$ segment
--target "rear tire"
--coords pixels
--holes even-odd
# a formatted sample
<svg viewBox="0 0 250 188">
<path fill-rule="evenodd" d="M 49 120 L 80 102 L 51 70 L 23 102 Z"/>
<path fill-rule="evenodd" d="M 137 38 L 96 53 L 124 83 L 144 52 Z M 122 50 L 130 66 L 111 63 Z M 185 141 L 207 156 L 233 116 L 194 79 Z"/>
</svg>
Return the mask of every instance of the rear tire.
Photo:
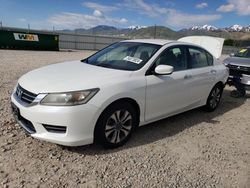
<svg viewBox="0 0 250 188">
<path fill-rule="evenodd" d="M 119 102 L 112 104 L 106 109 L 104 111 L 99 118 L 96 125 L 94 138 L 95 136 L 95 141 L 100 144 L 105 148 L 115 148 L 124 145 L 129 139 L 130 138 L 133 131 L 137 124 L 137 114 L 132 104 L 123 102 Z"/>
<path fill-rule="evenodd" d="M 211 91 L 208 97 L 206 104 L 203 109 L 208 112 L 211 112 L 215 110 L 218 106 L 220 102 L 221 97 L 223 92 L 223 88 L 220 84 L 216 84 Z"/>
</svg>

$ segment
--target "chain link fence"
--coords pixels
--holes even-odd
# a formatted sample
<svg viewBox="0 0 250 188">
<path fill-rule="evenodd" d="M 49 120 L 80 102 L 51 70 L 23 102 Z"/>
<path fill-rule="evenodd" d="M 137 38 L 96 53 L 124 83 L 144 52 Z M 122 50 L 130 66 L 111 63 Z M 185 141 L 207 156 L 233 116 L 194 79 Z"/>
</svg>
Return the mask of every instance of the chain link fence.
<svg viewBox="0 0 250 188">
<path fill-rule="evenodd" d="M 70 33 L 58 31 L 51 31 L 41 30 L 27 29 L 8 27 L 0 27 L 0 30 L 15 31 L 22 33 L 34 33 L 43 34 L 58 35 L 59 37 L 59 49 L 65 49 L 86 50 L 99 50 L 115 42 L 117 42 L 123 40 L 129 39 L 129 37 L 106 36 L 96 35 L 90 35 L 75 33 Z M 227 54 L 234 53 L 239 49 L 237 47 L 229 46 L 224 46 L 223 49 L 223 54 Z"/>
</svg>

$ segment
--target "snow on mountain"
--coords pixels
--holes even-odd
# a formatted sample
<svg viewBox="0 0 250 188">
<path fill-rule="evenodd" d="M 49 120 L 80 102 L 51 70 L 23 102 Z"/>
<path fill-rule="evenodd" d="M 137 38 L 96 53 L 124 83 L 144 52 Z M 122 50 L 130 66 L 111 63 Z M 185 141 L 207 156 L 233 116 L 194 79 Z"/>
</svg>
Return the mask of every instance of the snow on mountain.
<svg viewBox="0 0 250 188">
<path fill-rule="evenodd" d="M 201 30 L 203 28 L 200 26 L 194 26 L 189 29 L 190 30 Z"/>
<path fill-rule="evenodd" d="M 194 26 L 188 29 L 183 29 L 186 30 L 193 30 L 208 31 L 220 31 L 218 30 L 222 31 L 237 32 L 250 32 L 250 26 L 244 27 L 238 24 L 233 25 L 229 27 L 223 28 L 218 28 L 214 26 L 210 25 L 206 25 L 208 24 L 201 26 Z"/>
<path fill-rule="evenodd" d="M 208 24 L 201 26 L 194 26 L 189 29 L 192 30 L 200 30 L 213 31 L 218 30 L 218 28 L 214 26 L 210 25 L 206 25 Z"/>
<path fill-rule="evenodd" d="M 134 30 L 138 30 L 143 28 L 147 28 L 147 26 L 142 26 L 136 25 L 138 26 L 131 25 L 133 26 L 129 26 L 128 28 Z"/>
<path fill-rule="evenodd" d="M 244 27 L 245 32 L 250 32 L 250 26 L 246 26 L 248 27 Z"/>
<path fill-rule="evenodd" d="M 233 25 L 228 28 L 226 28 L 227 30 L 232 31 L 242 31 L 244 28 L 240 25 L 236 24 L 234 25 Z"/>
<path fill-rule="evenodd" d="M 210 31 L 217 30 L 218 30 L 218 28 L 214 26 L 210 25 L 205 25 L 201 27 L 203 28 L 202 29 Z"/>
</svg>

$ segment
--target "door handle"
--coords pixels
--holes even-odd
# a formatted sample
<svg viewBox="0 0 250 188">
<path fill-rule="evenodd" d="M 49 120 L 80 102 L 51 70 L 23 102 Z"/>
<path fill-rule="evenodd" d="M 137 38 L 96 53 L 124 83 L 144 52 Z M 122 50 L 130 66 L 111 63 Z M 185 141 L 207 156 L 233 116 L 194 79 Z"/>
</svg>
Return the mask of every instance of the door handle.
<svg viewBox="0 0 250 188">
<path fill-rule="evenodd" d="M 188 79 L 192 78 L 192 75 L 186 75 L 185 74 L 184 79 Z"/>
<path fill-rule="evenodd" d="M 213 74 L 217 73 L 217 71 L 213 69 L 214 70 L 209 71 Z"/>
</svg>

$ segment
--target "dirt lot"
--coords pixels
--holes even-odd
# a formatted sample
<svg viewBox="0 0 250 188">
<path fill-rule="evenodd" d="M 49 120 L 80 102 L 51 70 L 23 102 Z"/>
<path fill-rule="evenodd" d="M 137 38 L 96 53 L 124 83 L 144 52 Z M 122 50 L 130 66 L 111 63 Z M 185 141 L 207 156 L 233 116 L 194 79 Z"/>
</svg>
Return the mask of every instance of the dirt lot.
<svg viewBox="0 0 250 188">
<path fill-rule="evenodd" d="M 226 88 L 222 98 L 221 104 L 215 112 L 207 113 L 197 109 L 139 128 L 128 143 L 123 147 L 112 150 L 105 150 L 97 145 L 93 145 L 74 148 L 63 147 L 33 139 L 25 134 L 14 121 L 10 108 L 10 95 L 19 77 L 30 70 L 41 66 L 66 60 L 73 60 L 82 58 L 93 53 L 89 51 L 67 52 L 41 52 L 0 50 L 0 187 L 246 187 L 250 187 L 250 94 L 246 98 L 236 99 L 230 97 L 230 88 Z"/>
</svg>

